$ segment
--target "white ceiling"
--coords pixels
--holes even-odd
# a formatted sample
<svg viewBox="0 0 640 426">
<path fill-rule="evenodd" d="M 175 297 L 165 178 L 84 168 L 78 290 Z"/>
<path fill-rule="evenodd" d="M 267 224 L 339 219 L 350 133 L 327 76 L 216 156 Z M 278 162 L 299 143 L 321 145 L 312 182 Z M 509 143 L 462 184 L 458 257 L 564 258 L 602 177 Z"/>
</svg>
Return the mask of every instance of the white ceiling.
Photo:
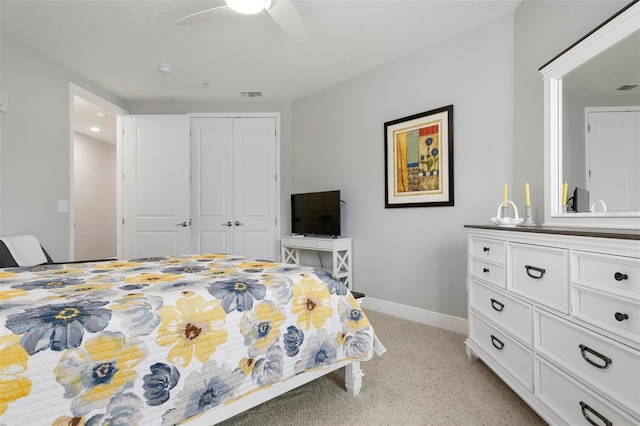
<svg viewBox="0 0 640 426">
<path fill-rule="evenodd" d="M 225 8 L 208 15 L 204 22 L 190 25 L 174 25 L 174 20 L 201 10 L 224 4 L 222 0 L 195 1 L 189 0 L 75 0 L 0 0 L 1 29 L 126 101 L 177 100 L 207 102 L 290 102 L 510 12 L 519 4 L 521 0 L 472 0 L 468 1 L 398 0 L 291 0 L 306 26 L 308 36 L 302 40 L 288 36 L 269 14 L 242 15 Z M 261 90 L 264 97 L 248 99 L 240 96 L 240 91 Z M 157 71 L 158 64 L 170 64 L 173 70 L 169 75 Z"/>
<path fill-rule="evenodd" d="M 222 0 L 0 0 L 0 23 L 2 31 L 81 75 L 129 103 L 161 101 L 222 102 L 291 102 L 508 13 L 516 8 L 521 0 L 376 0 L 291 0 L 306 28 L 306 37 L 291 36 L 265 11 L 257 15 L 242 15 L 225 8 L 203 15 L 190 25 L 175 25 L 175 20 L 196 12 L 225 4 Z M 116 120 L 97 119 L 98 107 L 79 102 L 74 121 L 76 131 L 113 144 Z M 262 91 L 263 97 L 247 98 L 240 96 L 240 91 Z M 159 64 L 169 64 L 173 71 L 167 75 L 158 71 Z M 101 132 L 95 133 L 85 130 L 100 121 Z M 279 3 L 289 0 L 273 0 L 272 14 Z"/>
</svg>

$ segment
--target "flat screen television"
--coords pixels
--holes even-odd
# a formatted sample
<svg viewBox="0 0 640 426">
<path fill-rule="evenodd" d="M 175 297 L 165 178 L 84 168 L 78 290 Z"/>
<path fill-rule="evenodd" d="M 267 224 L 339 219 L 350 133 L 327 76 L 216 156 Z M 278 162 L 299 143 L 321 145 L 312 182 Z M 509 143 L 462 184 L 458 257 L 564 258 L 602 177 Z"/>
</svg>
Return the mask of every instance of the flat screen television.
<svg viewBox="0 0 640 426">
<path fill-rule="evenodd" d="M 331 191 L 291 194 L 291 201 L 292 233 L 300 235 L 316 235 L 339 236 L 341 231 L 340 200 L 340 190 Z"/>
</svg>

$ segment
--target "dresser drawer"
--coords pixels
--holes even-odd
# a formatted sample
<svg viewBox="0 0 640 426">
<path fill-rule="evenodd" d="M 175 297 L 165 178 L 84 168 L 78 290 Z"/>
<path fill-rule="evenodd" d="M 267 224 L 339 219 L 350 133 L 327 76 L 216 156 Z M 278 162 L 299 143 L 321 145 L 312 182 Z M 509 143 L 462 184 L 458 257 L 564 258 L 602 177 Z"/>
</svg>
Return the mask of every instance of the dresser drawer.
<svg viewBox="0 0 640 426">
<path fill-rule="evenodd" d="M 637 425 L 638 421 L 614 405 L 610 403 L 583 385 L 568 376 L 541 358 L 536 357 L 536 369 L 538 373 L 536 383 L 536 397 L 559 417 L 563 419 L 567 425 L 575 426 L 608 425 Z"/>
<path fill-rule="evenodd" d="M 572 282 L 600 290 L 628 296 L 636 299 L 640 299 L 640 259 L 627 257 L 606 255 L 577 251 L 572 254 Z"/>
<path fill-rule="evenodd" d="M 564 313 L 568 313 L 568 250 L 542 246 L 519 244 L 510 244 L 511 276 L 507 286 L 512 291 Z"/>
<path fill-rule="evenodd" d="M 478 278 L 503 289 L 506 289 L 505 274 L 505 265 L 493 263 L 483 260 L 474 258 L 470 258 L 470 273 L 472 277 Z"/>
<path fill-rule="evenodd" d="M 624 298 L 612 296 L 608 294 L 577 286 L 572 286 L 572 316 L 597 326 L 601 328 L 626 338 L 640 345 L 640 302 Z"/>
<path fill-rule="evenodd" d="M 535 317 L 537 323 L 535 341 L 536 350 L 589 385 L 593 389 L 598 392 L 607 395 L 634 414 L 640 416 L 640 352 L 598 334 L 577 326 L 548 313 L 536 310 Z"/>
<path fill-rule="evenodd" d="M 470 255 L 480 258 L 491 260 L 491 261 L 504 264 L 505 262 L 505 242 L 503 241 L 488 239 L 474 237 L 470 237 Z"/>
<path fill-rule="evenodd" d="M 533 310 L 532 306 L 514 298 L 472 280 L 470 290 L 470 299 L 471 307 L 476 310 L 531 346 L 533 342 L 532 324 L 533 318 Z"/>
<path fill-rule="evenodd" d="M 470 329 L 471 339 L 488 353 L 501 365 L 528 389 L 533 392 L 532 374 L 533 360 L 533 355 L 532 351 L 516 341 L 487 321 L 472 313 L 470 317 Z"/>
</svg>

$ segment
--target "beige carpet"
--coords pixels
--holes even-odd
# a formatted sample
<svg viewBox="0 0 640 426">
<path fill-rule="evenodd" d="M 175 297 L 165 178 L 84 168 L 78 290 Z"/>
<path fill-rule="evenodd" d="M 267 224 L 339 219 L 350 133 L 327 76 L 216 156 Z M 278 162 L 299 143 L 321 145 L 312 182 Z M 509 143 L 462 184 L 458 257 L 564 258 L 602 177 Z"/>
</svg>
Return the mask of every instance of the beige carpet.
<svg viewBox="0 0 640 426">
<path fill-rule="evenodd" d="M 470 362 L 466 355 L 464 341 L 466 336 L 364 309 L 387 351 L 384 355 L 362 363 L 364 374 L 362 392 L 354 398 L 344 390 L 344 382 L 340 374 L 336 372 L 310 383 L 226 421 L 222 425 L 350 425 L 545 425 L 542 420 L 482 362 Z"/>
</svg>

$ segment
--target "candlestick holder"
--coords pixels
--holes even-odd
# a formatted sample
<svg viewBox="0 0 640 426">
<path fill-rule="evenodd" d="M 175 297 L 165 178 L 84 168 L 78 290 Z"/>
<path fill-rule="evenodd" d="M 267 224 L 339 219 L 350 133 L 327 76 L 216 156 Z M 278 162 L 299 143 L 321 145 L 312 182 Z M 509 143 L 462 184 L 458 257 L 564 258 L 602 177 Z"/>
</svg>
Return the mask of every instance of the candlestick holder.
<svg viewBox="0 0 640 426">
<path fill-rule="evenodd" d="M 524 222 L 519 226 L 536 226 L 536 224 L 533 220 L 532 212 L 532 208 L 529 204 L 529 206 L 525 206 L 525 215 Z"/>
</svg>

